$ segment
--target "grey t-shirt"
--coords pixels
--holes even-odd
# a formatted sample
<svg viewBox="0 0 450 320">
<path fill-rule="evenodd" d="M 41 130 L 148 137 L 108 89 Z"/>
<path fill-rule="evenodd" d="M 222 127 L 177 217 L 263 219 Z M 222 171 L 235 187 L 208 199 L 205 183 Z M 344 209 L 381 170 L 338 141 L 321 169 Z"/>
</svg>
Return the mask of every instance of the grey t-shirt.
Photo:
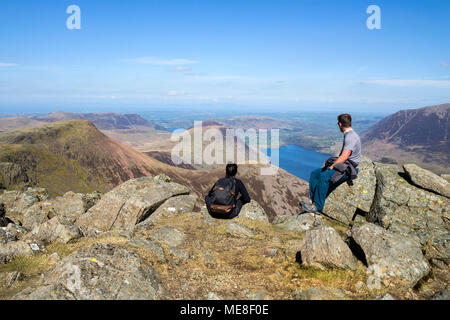
<svg viewBox="0 0 450 320">
<path fill-rule="evenodd" d="M 354 163 L 359 164 L 360 163 L 361 151 L 361 143 L 359 135 L 352 129 L 344 134 L 344 140 L 343 147 L 341 151 L 341 155 L 344 149 L 345 150 L 351 150 L 352 152 L 349 158 L 349 160 L 353 161 Z"/>
</svg>

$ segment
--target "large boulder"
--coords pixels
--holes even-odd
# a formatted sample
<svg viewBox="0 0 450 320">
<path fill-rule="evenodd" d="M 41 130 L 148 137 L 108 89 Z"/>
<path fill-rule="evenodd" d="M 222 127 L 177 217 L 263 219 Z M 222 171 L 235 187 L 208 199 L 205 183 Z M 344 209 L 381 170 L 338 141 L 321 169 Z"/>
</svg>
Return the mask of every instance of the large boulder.
<svg viewBox="0 0 450 320">
<path fill-rule="evenodd" d="M 350 225 L 358 217 L 357 213 L 369 212 L 375 195 L 376 181 L 373 161 L 363 156 L 359 165 L 359 173 L 357 179 L 353 180 L 351 185 L 345 182 L 332 191 L 326 200 L 323 212 L 328 216 L 345 224 Z"/>
<path fill-rule="evenodd" d="M 75 239 L 82 238 L 83 234 L 80 228 L 74 225 L 70 225 L 64 224 L 59 217 L 55 217 L 50 220 L 34 228 L 31 234 L 35 238 L 46 243 L 58 242 L 67 243 Z"/>
<path fill-rule="evenodd" d="M 144 220 L 169 198 L 180 195 L 185 195 L 189 194 L 189 189 L 182 185 L 168 181 L 168 178 L 164 179 L 160 176 L 154 178 L 150 177 L 146 177 L 130 180 L 119 186 L 103 196 L 101 200 L 86 213 L 76 220 L 76 224 L 84 230 L 92 228 L 103 232 L 113 230 L 132 230 L 136 225 Z"/>
<path fill-rule="evenodd" d="M 421 244 L 407 237 L 394 233 L 374 224 L 369 223 L 362 226 L 353 228 L 350 232 L 351 240 L 355 250 L 364 252 L 364 259 L 373 275 L 374 279 L 381 282 L 386 286 L 391 286 L 414 287 L 418 281 L 429 273 L 430 267 L 422 253 Z"/>
<path fill-rule="evenodd" d="M 23 216 L 22 222 L 22 226 L 27 229 L 31 230 L 45 222 L 48 221 L 53 212 L 53 205 L 49 202 L 39 202 L 34 204 L 29 208 L 25 212 Z"/>
<path fill-rule="evenodd" d="M 264 209 L 260 206 L 258 202 L 251 200 L 251 202 L 247 204 L 246 204 L 242 207 L 238 217 L 237 219 L 242 218 L 259 221 L 268 222 L 269 222 L 269 218 Z"/>
<path fill-rule="evenodd" d="M 323 226 L 325 225 L 324 220 L 322 216 L 311 213 L 305 213 L 305 214 L 289 216 L 285 215 L 281 216 L 277 216 L 273 221 L 273 225 L 279 228 L 289 231 L 296 231 L 300 233 Z"/>
<path fill-rule="evenodd" d="M 29 192 L 11 191 L 6 191 L 0 195 L 0 203 L 4 204 L 6 213 L 6 217 L 12 221 L 17 224 L 22 224 L 23 220 L 23 216 L 27 209 L 31 207 L 35 203 L 40 201 L 39 197 L 34 194 Z"/>
<path fill-rule="evenodd" d="M 417 186 L 427 190 L 431 191 L 448 198 L 450 197 L 450 183 L 445 179 L 437 175 L 430 171 L 424 169 L 414 164 L 407 164 L 403 166 L 404 170 L 411 181 Z"/>
<path fill-rule="evenodd" d="M 110 244 L 96 243 L 90 247 L 79 250 L 60 261 L 54 268 L 45 274 L 37 285 L 28 288 L 16 295 L 13 299 L 20 300 L 148 300 L 163 298 L 163 289 L 156 271 L 150 266 L 144 263 L 138 254 L 132 251 Z"/>
<path fill-rule="evenodd" d="M 70 224 L 74 223 L 77 219 L 98 202 L 100 198 L 100 194 L 96 192 L 89 194 L 85 194 L 70 192 L 68 192 L 61 197 L 58 197 L 52 202 L 54 214 L 60 217 L 65 223 Z"/>
<path fill-rule="evenodd" d="M 171 217 L 186 213 L 193 212 L 193 210 L 197 201 L 197 196 L 193 195 L 182 195 L 180 196 L 176 196 L 171 198 L 167 200 L 160 206 L 144 221 L 140 224 L 147 224 L 151 221 L 153 223 L 159 221 L 163 217 Z"/>
<path fill-rule="evenodd" d="M 399 169 L 396 165 L 390 165 L 375 163 L 375 169 L 377 180 L 377 188 L 375 198 L 368 217 L 369 221 L 380 225 L 384 228 L 403 235 L 407 235 L 418 240 L 424 245 L 431 236 L 440 235 L 448 233 L 450 226 L 450 199 L 414 186 L 404 179 L 405 173 Z"/>
<path fill-rule="evenodd" d="M 356 270 L 356 259 L 353 255 L 350 249 L 335 230 L 331 227 L 323 227 L 318 229 L 306 231 L 305 237 L 300 250 L 301 262 L 302 266 L 307 267 L 311 267 L 321 269 L 336 268 Z"/>
</svg>

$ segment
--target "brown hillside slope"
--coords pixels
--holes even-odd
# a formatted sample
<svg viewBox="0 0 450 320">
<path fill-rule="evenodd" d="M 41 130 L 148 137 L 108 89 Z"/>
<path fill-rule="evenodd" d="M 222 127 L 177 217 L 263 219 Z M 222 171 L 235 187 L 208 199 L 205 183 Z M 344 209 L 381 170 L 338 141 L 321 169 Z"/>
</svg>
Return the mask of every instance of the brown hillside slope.
<svg viewBox="0 0 450 320">
<path fill-rule="evenodd" d="M 150 175 L 149 169 L 139 153 L 109 138 L 99 131 L 92 123 L 82 120 L 72 120 L 53 123 L 38 127 L 21 129 L 21 130 L 0 134 L 0 162 L 13 163 L 20 166 L 25 170 L 31 185 L 44 187 L 54 194 L 61 194 L 71 190 L 79 192 L 87 192 L 95 190 L 106 191 L 119 184 L 132 178 Z"/>
</svg>

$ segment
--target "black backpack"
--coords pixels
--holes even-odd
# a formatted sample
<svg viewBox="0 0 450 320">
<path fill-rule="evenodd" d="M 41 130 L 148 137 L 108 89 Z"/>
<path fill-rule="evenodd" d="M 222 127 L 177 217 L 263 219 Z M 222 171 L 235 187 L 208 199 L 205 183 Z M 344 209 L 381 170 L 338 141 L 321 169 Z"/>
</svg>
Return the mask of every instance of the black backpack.
<svg viewBox="0 0 450 320">
<path fill-rule="evenodd" d="M 236 181 L 234 177 L 229 178 L 223 178 L 218 180 L 214 186 L 212 190 L 211 199 L 211 210 L 215 213 L 223 214 L 230 213 L 236 205 Z"/>
</svg>

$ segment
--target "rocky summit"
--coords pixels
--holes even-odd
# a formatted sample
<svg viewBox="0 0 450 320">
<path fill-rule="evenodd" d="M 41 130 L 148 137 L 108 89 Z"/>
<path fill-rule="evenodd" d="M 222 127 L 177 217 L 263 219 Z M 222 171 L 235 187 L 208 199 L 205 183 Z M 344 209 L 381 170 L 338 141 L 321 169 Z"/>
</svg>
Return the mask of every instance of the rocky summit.
<svg viewBox="0 0 450 320">
<path fill-rule="evenodd" d="M 298 300 L 404 299 L 448 299 L 450 251 L 449 213 L 450 203 L 445 179 L 414 165 L 399 166 L 376 163 L 365 157 L 361 162 L 359 178 L 349 184 L 345 183 L 334 189 L 326 203 L 324 215 L 304 214 L 289 215 L 285 212 L 269 219 L 269 215 L 255 199 L 242 208 L 240 215 L 232 221 L 212 218 L 204 207 L 199 209 L 198 193 L 164 174 L 128 180 L 104 194 L 68 192 L 57 197 L 41 188 L 4 191 L 0 196 L 0 299 L 98 300 L 135 299 L 283 299 Z"/>
</svg>

